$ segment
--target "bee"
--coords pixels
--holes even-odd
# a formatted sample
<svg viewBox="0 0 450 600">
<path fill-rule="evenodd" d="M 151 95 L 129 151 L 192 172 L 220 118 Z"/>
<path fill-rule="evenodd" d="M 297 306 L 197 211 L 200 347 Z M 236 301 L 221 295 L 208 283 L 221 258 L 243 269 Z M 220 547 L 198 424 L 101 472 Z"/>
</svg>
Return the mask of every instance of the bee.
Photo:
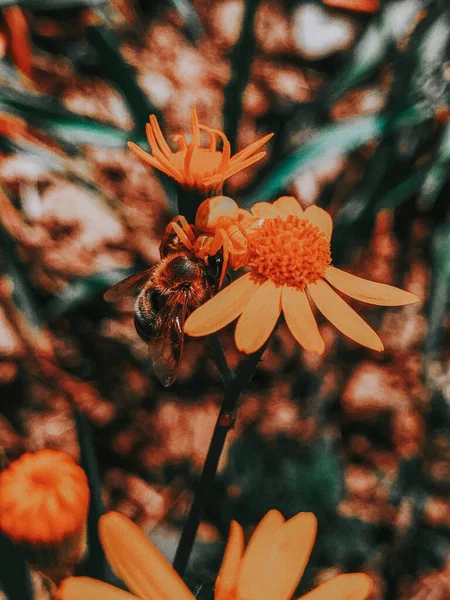
<svg viewBox="0 0 450 600">
<path fill-rule="evenodd" d="M 150 358 L 155 375 L 165 387 L 170 386 L 176 379 L 182 356 L 184 341 L 184 324 L 188 315 L 212 296 L 217 287 L 222 261 L 221 255 L 216 255 L 205 262 L 187 250 L 175 236 L 162 250 L 163 257 L 155 266 L 133 275 L 116 284 L 104 294 L 104 299 L 111 303 L 138 293 L 135 305 L 134 322 L 138 336 L 148 344 Z"/>
</svg>

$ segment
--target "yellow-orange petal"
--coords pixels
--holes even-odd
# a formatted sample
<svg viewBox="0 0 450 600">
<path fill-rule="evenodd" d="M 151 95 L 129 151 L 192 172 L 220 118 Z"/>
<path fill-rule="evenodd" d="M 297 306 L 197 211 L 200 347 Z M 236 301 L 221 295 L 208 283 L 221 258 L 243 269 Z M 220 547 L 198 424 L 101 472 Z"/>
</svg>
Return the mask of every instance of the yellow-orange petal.
<svg viewBox="0 0 450 600">
<path fill-rule="evenodd" d="M 128 146 L 130 150 L 144 162 L 159 170 L 163 172 L 170 177 L 175 177 L 172 171 L 165 167 L 156 159 L 150 154 L 145 151 L 133 142 L 128 142 Z"/>
<path fill-rule="evenodd" d="M 261 285 L 264 280 L 258 280 L 250 273 L 246 273 L 221 291 L 211 299 L 197 309 L 190 315 L 186 321 L 184 329 L 185 333 L 191 336 L 195 337 L 207 335 L 215 332 L 229 324 L 239 316 L 244 310 L 253 295 Z"/>
<path fill-rule="evenodd" d="M 264 151 L 262 151 L 250 157 L 245 160 L 234 163 L 229 165 L 226 169 L 224 175 L 224 179 L 227 179 L 236 173 L 240 171 L 257 162 L 266 156 L 267 153 Z"/>
<path fill-rule="evenodd" d="M 244 550 L 244 537 L 242 527 L 235 521 L 231 521 L 230 532 L 222 563 L 215 585 L 215 589 L 214 600 L 227 600 L 234 595 L 237 584 L 239 570 Z"/>
<path fill-rule="evenodd" d="M 354 341 L 364 346 L 378 351 L 382 351 L 384 347 L 377 333 L 323 280 L 320 280 L 315 283 L 308 286 L 307 289 L 320 312 L 339 330 L 345 335 Z"/>
<path fill-rule="evenodd" d="M 332 285 L 340 291 L 349 296 L 358 300 L 375 305 L 386 306 L 400 306 L 414 303 L 420 300 L 415 294 L 390 285 L 379 283 L 364 279 L 331 266 L 330 266 L 323 277 Z"/>
<path fill-rule="evenodd" d="M 252 296 L 239 319 L 236 326 L 235 333 L 235 339 L 236 345 L 239 350 L 248 354 L 255 352 L 262 347 L 267 340 L 274 329 L 281 312 L 281 300 L 282 286 L 276 285 L 269 279 L 263 283 L 257 291 Z"/>
<path fill-rule="evenodd" d="M 282 294 L 282 306 L 287 326 L 298 343 L 306 350 L 315 354 L 322 354 L 325 348 L 324 342 L 319 330 L 308 299 L 306 293 L 285 285 Z"/>
<path fill-rule="evenodd" d="M 253 154 L 269 141 L 273 137 L 274 133 L 270 133 L 257 140 L 233 156 L 230 160 L 230 165 L 238 161 L 241 162 L 243 161 Z"/>
<path fill-rule="evenodd" d="M 137 600 L 137 597 L 125 591 L 103 582 L 87 577 L 71 577 L 64 580 L 58 589 L 57 596 L 57 600 Z"/>
<path fill-rule="evenodd" d="M 317 226 L 320 230 L 324 232 L 327 240 L 330 241 L 332 233 L 333 228 L 333 224 L 332 219 L 329 213 L 323 209 L 317 206 L 313 205 L 306 208 L 304 212 L 304 217 L 308 219 L 313 225 Z"/>
<path fill-rule="evenodd" d="M 274 205 L 268 202 L 259 202 L 254 204 L 251 208 L 251 213 L 255 216 L 261 218 L 274 218 L 278 216 L 278 210 L 274 206 Z"/>
<path fill-rule="evenodd" d="M 280 512 L 276 510 L 269 510 L 256 527 L 249 541 L 242 560 L 240 571 L 238 577 L 238 584 L 237 599 L 251 600 L 252 596 L 248 595 L 253 588 L 253 582 L 261 575 L 261 567 L 265 564 L 267 556 L 270 552 L 275 533 L 281 528 L 285 521 Z"/>
<path fill-rule="evenodd" d="M 162 553 L 158 550 L 137 525 L 123 515 L 115 512 L 109 512 L 101 517 L 99 523 L 99 533 L 103 548 L 114 569 L 130 589 L 142 600 L 155 600 L 155 596 L 164 600 L 193 600 L 193 596 L 190 591 Z"/>
<path fill-rule="evenodd" d="M 265 550 L 260 559 L 259 567 L 252 578 L 243 576 L 239 579 L 238 592 L 238 598 L 249 600 L 289 600 L 304 571 L 314 544 L 318 522 L 312 513 L 299 513 L 273 532 L 270 542 L 265 544 Z"/>
<path fill-rule="evenodd" d="M 380 4 L 379 0 L 323 0 L 324 4 L 337 8 L 342 8 L 347 10 L 351 10 L 359 12 L 372 13 L 377 12 L 380 8 Z"/>
<path fill-rule="evenodd" d="M 304 212 L 301 206 L 296 198 L 291 196 L 284 196 L 277 199 L 272 205 L 278 210 L 278 215 L 287 217 L 291 214 L 302 217 Z"/>
<path fill-rule="evenodd" d="M 372 589 L 372 581 L 369 576 L 363 573 L 354 573 L 350 574 L 342 574 L 322 584 L 310 592 L 298 599 L 299 600 L 366 600 L 370 594 Z"/>
</svg>

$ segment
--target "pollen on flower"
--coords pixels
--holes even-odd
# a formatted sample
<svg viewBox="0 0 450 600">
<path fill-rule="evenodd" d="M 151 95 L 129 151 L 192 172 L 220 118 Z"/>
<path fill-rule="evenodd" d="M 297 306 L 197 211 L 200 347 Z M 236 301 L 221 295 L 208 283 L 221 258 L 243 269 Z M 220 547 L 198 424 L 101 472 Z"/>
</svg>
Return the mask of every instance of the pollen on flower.
<svg viewBox="0 0 450 600">
<path fill-rule="evenodd" d="M 248 265 L 255 271 L 278 285 L 286 285 L 303 291 L 310 284 L 322 278 L 331 261 L 330 245 L 322 231 L 307 220 L 294 215 L 290 215 L 285 219 L 278 217 L 271 219 L 266 219 L 258 230 L 250 236 L 251 258 Z"/>
</svg>

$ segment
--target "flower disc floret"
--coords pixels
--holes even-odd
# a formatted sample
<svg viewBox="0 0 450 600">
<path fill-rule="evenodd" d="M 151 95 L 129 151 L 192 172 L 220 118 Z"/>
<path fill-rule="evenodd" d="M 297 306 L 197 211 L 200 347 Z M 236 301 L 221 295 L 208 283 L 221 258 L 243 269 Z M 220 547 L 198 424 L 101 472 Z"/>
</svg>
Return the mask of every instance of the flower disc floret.
<svg viewBox="0 0 450 600">
<path fill-rule="evenodd" d="M 250 237 L 251 257 L 249 264 L 254 270 L 277 285 L 287 285 L 302 291 L 310 284 L 314 283 L 323 277 L 331 261 L 330 244 L 321 230 L 306 219 L 290 214 L 286 219 L 279 217 L 265 220 L 259 229 Z"/>
</svg>

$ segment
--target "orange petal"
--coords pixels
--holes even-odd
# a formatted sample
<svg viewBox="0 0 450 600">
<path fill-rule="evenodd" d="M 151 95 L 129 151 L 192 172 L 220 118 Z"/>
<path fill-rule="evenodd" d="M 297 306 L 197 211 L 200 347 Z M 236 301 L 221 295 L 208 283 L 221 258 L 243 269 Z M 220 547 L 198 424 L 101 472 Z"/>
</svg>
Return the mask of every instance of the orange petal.
<svg viewBox="0 0 450 600">
<path fill-rule="evenodd" d="M 333 7 L 356 11 L 360 12 L 371 13 L 377 12 L 380 8 L 380 4 L 379 0 L 323 0 L 324 4 L 326 4 Z"/>
<path fill-rule="evenodd" d="M 273 204 L 274 207 L 276 207 L 280 216 L 288 216 L 292 214 L 302 218 L 304 212 L 298 201 L 295 197 L 289 196 L 283 196 L 276 200 Z"/>
<path fill-rule="evenodd" d="M 150 123 L 152 127 L 154 136 L 158 143 L 159 147 L 163 153 L 167 158 L 171 158 L 172 152 L 165 139 L 160 128 L 158 121 L 155 115 L 150 115 Z"/>
<path fill-rule="evenodd" d="M 311 309 L 310 304 L 305 292 L 301 292 L 292 287 L 284 286 L 282 294 L 282 306 L 286 322 L 292 334 L 299 344 L 306 350 L 315 354 L 322 354 L 325 348 L 325 345 L 318 328 L 316 320 Z"/>
<path fill-rule="evenodd" d="M 136 524 L 121 514 L 114 512 L 109 512 L 101 517 L 99 523 L 99 533 L 103 548 L 114 569 L 133 592 L 143 600 L 193 600 L 193 595 L 164 556 L 152 543 Z"/>
<path fill-rule="evenodd" d="M 396 287 L 389 285 L 375 282 L 364 279 L 331 266 L 327 270 L 324 277 L 328 282 L 340 291 L 351 297 L 371 304 L 383 306 L 399 306 L 414 303 L 419 301 L 418 297 L 410 292 L 402 290 Z"/>
<path fill-rule="evenodd" d="M 259 554 L 248 559 L 252 567 L 242 567 L 238 587 L 238 598 L 249 600 L 288 600 L 295 589 L 303 573 L 309 558 L 315 539 L 317 524 L 315 516 L 311 513 L 300 513 L 275 529 L 270 531 L 270 539 L 266 530 L 266 540 L 261 537 L 258 543 Z"/>
<path fill-rule="evenodd" d="M 245 309 L 238 321 L 235 330 L 235 339 L 236 345 L 239 350 L 248 354 L 255 352 L 265 343 L 274 329 L 281 312 L 281 300 L 282 286 L 277 286 L 270 280 L 266 280 L 252 296 Z"/>
<path fill-rule="evenodd" d="M 171 177 L 175 177 L 172 170 L 170 170 L 162 165 L 161 163 L 150 154 L 145 151 L 133 142 L 128 142 L 128 146 L 130 150 L 144 162 L 159 170 L 163 172 L 167 175 Z M 176 177 L 177 181 L 180 178 Z"/>
<path fill-rule="evenodd" d="M 267 556 L 270 552 L 274 534 L 285 522 L 283 517 L 279 511 L 270 509 L 256 527 L 250 539 L 241 563 L 241 567 L 238 579 L 238 588 L 237 597 L 251 600 L 252 596 L 248 593 L 253 589 L 254 581 L 260 577 L 261 571 L 261 566 L 265 564 Z"/>
<path fill-rule="evenodd" d="M 304 212 L 304 217 L 308 219 L 312 224 L 318 227 L 324 232 L 327 240 L 330 241 L 332 233 L 333 225 L 332 219 L 329 213 L 323 209 L 317 206 L 313 205 L 306 208 Z"/>
<path fill-rule="evenodd" d="M 250 157 L 245 160 L 237 162 L 232 164 L 230 163 L 224 174 L 224 179 L 226 179 L 238 172 L 257 162 L 267 155 L 266 151 L 262 151 Z"/>
<path fill-rule="evenodd" d="M 273 132 L 257 140 L 233 156 L 230 161 L 230 164 L 233 164 L 238 161 L 241 162 L 253 154 L 258 150 L 274 136 Z"/>
<path fill-rule="evenodd" d="M 226 600 L 235 593 L 237 584 L 238 574 L 244 550 L 244 537 L 242 527 L 235 521 L 231 522 L 230 532 L 221 567 L 216 581 L 215 588 L 214 600 Z"/>
<path fill-rule="evenodd" d="M 185 325 L 184 330 L 188 335 L 196 337 L 206 335 L 215 332 L 229 324 L 241 314 L 247 305 L 252 296 L 261 285 L 261 280 L 256 280 L 251 273 L 246 273 L 221 291 L 211 299 L 194 311 L 187 319 Z"/>
<path fill-rule="evenodd" d="M 70 577 L 62 582 L 57 594 L 58 600 L 137 600 L 135 596 L 125 591 L 103 582 L 87 577 Z"/>
<path fill-rule="evenodd" d="M 382 351 L 384 347 L 379 337 L 373 329 L 341 298 L 326 282 L 320 280 L 315 283 L 308 286 L 307 289 L 316 305 L 322 314 L 339 330 L 345 335 L 356 342 L 375 350 Z"/>
<path fill-rule="evenodd" d="M 354 573 L 350 574 L 342 574 L 324 583 L 305 595 L 297 600 L 366 600 L 370 594 L 372 589 L 372 581 L 369 576 L 363 573 Z"/>
<path fill-rule="evenodd" d="M 274 205 L 268 202 L 258 202 L 251 207 L 251 211 L 254 216 L 261 218 L 274 218 L 278 215 L 278 211 L 274 206 Z"/>
</svg>

